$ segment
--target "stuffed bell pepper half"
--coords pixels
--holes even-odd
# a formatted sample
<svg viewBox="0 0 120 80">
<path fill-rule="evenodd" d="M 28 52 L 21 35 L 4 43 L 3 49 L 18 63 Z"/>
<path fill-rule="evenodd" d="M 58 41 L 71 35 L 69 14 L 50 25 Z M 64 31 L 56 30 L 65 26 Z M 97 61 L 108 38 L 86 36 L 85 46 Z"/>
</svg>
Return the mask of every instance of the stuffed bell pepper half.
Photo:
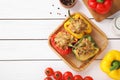
<svg viewBox="0 0 120 80">
<path fill-rule="evenodd" d="M 50 40 L 51 42 L 51 44 L 58 53 L 62 55 L 66 55 L 70 53 L 72 51 L 71 47 L 68 46 L 71 45 L 75 43 L 75 41 L 76 43 L 78 39 L 74 38 L 73 36 L 64 30 L 63 30 L 57 33 L 52 35 Z"/>
<path fill-rule="evenodd" d="M 72 50 L 78 60 L 82 61 L 86 61 L 93 57 L 98 53 L 99 49 L 92 37 L 89 35 L 85 35 L 73 46 Z"/>
<path fill-rule="evenodd" d="M 91 33 L 92 29 L 91 24 L 82 16 L 78 13 L 73 14 L 75 15 L 70 15 L 70 14 L 69 12 L 70 18 L 64 23 L 64 27 L 66 31 L 67 31 L 72 35 L 78 39 L 82 38 L 87 32 L 87 34 Z"/>
</svg>

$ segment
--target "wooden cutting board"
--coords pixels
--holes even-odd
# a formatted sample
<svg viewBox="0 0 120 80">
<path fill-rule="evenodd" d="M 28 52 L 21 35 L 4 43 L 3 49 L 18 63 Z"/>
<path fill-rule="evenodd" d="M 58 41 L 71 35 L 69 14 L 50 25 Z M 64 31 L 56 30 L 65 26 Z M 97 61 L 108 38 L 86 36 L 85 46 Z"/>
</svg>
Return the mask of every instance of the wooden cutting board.
<svg viewBox="0 0 120 80">
<path fill-rule="evenodd" d="M 95 20 L 99 22 L 103 20 L 109 16 L 113 15 L 115 13 L 120 10 L 120 0 L 113 0 L 113 4 L 111 10 L 106 14 L 102 15 L 97 13 L 93 10 L 89 8 L 87 2 L 89 1 L 87 0 L 83 0 L 84 3 L 94 18 Z"/>
</svg>

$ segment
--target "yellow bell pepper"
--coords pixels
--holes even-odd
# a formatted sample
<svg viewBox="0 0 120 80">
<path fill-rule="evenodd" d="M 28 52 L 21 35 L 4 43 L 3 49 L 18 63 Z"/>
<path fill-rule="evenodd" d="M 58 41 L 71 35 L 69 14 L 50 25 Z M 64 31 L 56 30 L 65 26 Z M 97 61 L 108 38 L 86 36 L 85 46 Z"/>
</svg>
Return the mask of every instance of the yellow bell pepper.
<svg viewBox="0 0 120 80">
<path fill-rule="evenodd" d="M 91 33 L 92 29 L 91 24 L 79 13 L 74 13 L 76 14 L 72 15 L 71 16 L 64 24 L 64 26 L 65 30 L 66 30 L 72 35 L 78 39 L 82 38 L 84 34 L 88 34 Z M 87 25 L 86 29 L 82 30 L 79 34 L 72 31 L 69 27 L 69 26 L 73 21 L 78 20 L 81 19 L 83 20 L 86 25 L 87 23 Z M 78 24 L 78 26 L 73 26 L 76 27 L 81 27 L 82 25 L 80 24 L 82 23 Z M 71 18 L 72 18 L 72 19 L 71 20 Z M 78 30 L 78 29 L 77 28 L 77 30 Z"/>
<path fill-rule="evenodd" d="M 115 80 L 120 80 L 120 52 L 116 50 L 112 50 L 108 52 L 103 59 L 100 64 L 100 68 L 101 68 L 103 72 L 107 73 L 109 77 L 113 78 Z"/>
</svg>

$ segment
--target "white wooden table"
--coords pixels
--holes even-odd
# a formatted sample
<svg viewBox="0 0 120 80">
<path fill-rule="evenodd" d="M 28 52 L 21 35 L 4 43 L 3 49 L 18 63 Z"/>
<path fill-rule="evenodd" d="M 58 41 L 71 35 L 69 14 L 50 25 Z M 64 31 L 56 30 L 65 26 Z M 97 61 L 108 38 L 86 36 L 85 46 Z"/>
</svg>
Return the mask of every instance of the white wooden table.
<svg viewBox="0 0 120 80">
<path fill-rule="evenodd" d="M 120 36 L 115 35 L 112 31 L 112 27 L 111 22 L 112 21 L 114 17 L 116 17 L 120 15 L 120 11 L 104 20 L 101 22 L 96 22 L 86 7 L 83 3 L 82 0 L 79 0 L 75 6 L 71 9 L 71 13 L 78 11 L 82 12 L 102 30 L 105 32 L 108 38 L 109 43 L 107 47 L 99 57 L 90 64 L 84 71 L 78 72 L 77 72 L 73 70 L 60 59 L 50 48 L 48 44 L 48 37 L 63 21 L 66 17 L 64 16 L 67 16 L 67 9 L 63 8 L 59 3 L 59 0 L 0 0 L 0 80 L 42 80 L 45 78 L 44 69 L 48 67 L 51 67 L 55 69 L 53 70 L 59 70 L 63 72 L 67 71 L 71 71 L 74 74 L 79 74 L 83 76 L 83 77 L 88 75 L 92 76 L 95 80 L 112 80 L 106 74 L 102 72 L 99 65 L 101 60 L 106 53 L 107 52 L 112 49 L 120 50 Z"/>
</svg>

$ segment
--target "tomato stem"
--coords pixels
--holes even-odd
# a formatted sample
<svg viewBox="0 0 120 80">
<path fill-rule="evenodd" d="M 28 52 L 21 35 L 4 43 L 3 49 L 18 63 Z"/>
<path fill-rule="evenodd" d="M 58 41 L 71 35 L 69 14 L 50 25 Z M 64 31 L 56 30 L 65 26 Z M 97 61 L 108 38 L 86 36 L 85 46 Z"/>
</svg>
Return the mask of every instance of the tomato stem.
<svg viewBox="0 0 120 80">
<path fill-rule="evenodd" d="M 97 0 L 97 2 L 102 3 L 105 1 L 103 0 Z"/>
</svg>

